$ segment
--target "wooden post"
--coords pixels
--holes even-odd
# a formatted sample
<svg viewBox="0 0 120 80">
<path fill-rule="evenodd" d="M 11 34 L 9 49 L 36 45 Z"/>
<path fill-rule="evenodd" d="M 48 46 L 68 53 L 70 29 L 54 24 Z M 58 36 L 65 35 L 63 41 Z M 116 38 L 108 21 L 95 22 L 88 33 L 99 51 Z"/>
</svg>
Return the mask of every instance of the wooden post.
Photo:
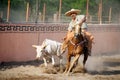
<svg viewBox="0 0 120 80">
<path fill-rule="evenodd" d="M 100 1 L 100 5 L 99 8 L 100 6 L 100 11 L 98 12 L 100 12 L 99 16 L 100 14 L 100 24 L 102 24 L 102 0 Z"/>
<path fill-rule="evenodd" d="M 39 20 L 42 21 L 43 19 L 42 14 L 43 13 L 39 12 Z"/>
<path fill-rule="evenodd" d="M 0 17 L 3 18 L 3 11 L 0 11 Z"/>
<path fill-rule="evenodd" d="M 8 4 L 7 13 L 7 22 L 9 22 L 10 12 L 10 0 L 8 0 Z"/>
<path fill-rule="evenodd" d="M 89 21 L 88 16 L 89 18 L 89 11 L 88 13 L 89 5 L 89 0 L 87 0 L 87 4 L 86 11 L 87 23 Z"/>
<path fill-rule="evenodd" d="M 118 22 L 120 25 L 120 10 L 119 12 Z"/>
<path fill-rule="evenodd" d="M 98 22 L 100 22 L 100 4 L 99 2 L 98 9 Z"/>
<path fill-rule="evenodd" d="M 27 6 L 26 13 L 26 22 L 28 22 L 29 14 L 29 2 L 27 2 Z"/>
<path fill-rule="evenodd" d="M 61 10 L 62 4 L 62 0 L 60 0 L 59 5 L 59 13 L 58 17 L 59 19 L 59 23 L 61 20 Z"/>
<path fill-rule="evenodd" d="M 40 1 L 36 0 L 36 16 L 35 23 L 37 24 L 38 23 L 38 19 L 39 11 L 39 2 Z"/>
<path fill-rule="evenodd" d="M 57 22 L 58 20 L 58 13 L 57 11 L 54 15 L 53 13 L 53 22 Z"/>
<path fill-rule="evenodd" d="M 111 16 L 112 8 L 110 8 L 109 11 L 109 23 L 111 23 Z"/>
<path fill-rule="evenodd" d="M 44 2 L 43 11 L 43 22 L 45 22 L 45 18 L 46 10 L 46 4 Z"/>
<path fill-rule="evenodd" d="M 92 16 L 90 14 L 90 22 L 92 22 Z"/>
</svg>

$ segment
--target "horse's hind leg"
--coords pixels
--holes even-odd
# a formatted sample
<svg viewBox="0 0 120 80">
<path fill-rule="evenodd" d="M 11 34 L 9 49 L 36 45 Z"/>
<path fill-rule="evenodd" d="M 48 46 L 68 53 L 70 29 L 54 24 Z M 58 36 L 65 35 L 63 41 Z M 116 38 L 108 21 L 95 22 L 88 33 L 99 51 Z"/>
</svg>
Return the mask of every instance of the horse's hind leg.
<svg viewBox="0 0 120 80">
<path fill-rule="evenodd" d="M 85 45 L 83 53 L 84 54 L 83 67 L 84 67 L 89 55 L 88 50 L 88 49 Z"/>
<path fill-rule="evenodd" d="M 78 61 L 78 60 L 80 56 L 79 54 L 75 56 L 72 63 L 71 64 L 67 73 L 67 75 L 68 75 L 76 61 Z"/>
<path fill-rule="evenodd" d="M 88 58 L 88 54 L 85 54 L 84 52 L 84 56 L 83 65 L 84 70 L 85 68 L 85 64 Z"/>
</svg>

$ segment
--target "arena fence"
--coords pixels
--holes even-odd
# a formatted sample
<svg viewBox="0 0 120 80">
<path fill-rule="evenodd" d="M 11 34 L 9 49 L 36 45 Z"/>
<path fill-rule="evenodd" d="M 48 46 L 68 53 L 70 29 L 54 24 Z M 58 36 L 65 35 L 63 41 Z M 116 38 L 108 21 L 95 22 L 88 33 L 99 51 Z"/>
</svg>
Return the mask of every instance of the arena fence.
<svg viewBox="0 0 120 80">
<path fill-rule="evenodd" d="M 49 39 L 55 40 L 61 42 L 63 42 L 62 38 L 66 35 L 68 24 L 64 23 L 63 24 L 61 23 L 55 24 L 57 23 L 43 23 L 39 24 L 0 24 L 0 62 L 5 61 L 21 61 L 34 60 L 36 55 L 35 49 L 31 46 L 34 44 L 35 45 L 40 45 L 44 39 L 48 38 Z M 120 31 L 120 24 L 88 24 L 89 28 L 87 29 L 94 35 L 95 39 L 94 40 L 95 44 L 93 44 L 92 53 L 92 55 L 95 55 L 100 54 L 98 55 L 105 54 L 110 54 L 114 53 L 115 54 L 120 52 L 120 37 L 119 39 Z"/>
</svg>

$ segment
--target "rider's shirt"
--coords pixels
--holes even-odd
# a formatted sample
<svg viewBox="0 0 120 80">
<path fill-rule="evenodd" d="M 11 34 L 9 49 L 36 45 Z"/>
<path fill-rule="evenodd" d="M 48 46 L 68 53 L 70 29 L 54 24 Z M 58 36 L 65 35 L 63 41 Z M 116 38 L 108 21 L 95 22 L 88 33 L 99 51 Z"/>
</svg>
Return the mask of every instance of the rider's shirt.
<svg viewBox="0 0 120 80">
<path fill-rule="evenodd" d="M 79 24 L 79 22 L 83 19 L 85 15 L 77 15 L 75 20 L 71 20 L 71 22 L 69 24 L 68 31 L 70 31 L 74 30 L 74 27 Z M 84 22 L 81 27 L 82 29 L 87 28 L 88 28 L 87 24 L 88 23 Z"/>
</svg>

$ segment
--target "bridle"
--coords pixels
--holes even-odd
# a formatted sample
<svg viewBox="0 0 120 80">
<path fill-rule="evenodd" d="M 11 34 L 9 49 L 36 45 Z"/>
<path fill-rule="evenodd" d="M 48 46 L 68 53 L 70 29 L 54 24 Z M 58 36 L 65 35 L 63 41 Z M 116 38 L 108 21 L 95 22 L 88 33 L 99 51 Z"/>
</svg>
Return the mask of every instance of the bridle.
<svg viewBox="0 0 120 80">
<path fill-rule="evenodd" d="M 82 41 L 81 41 L 76 44 L 72 41 L 72 40 L 71 38 L 70 43 L 76 47 L 79 46 L 83 45 L 86 41 L 86 39 L 83 39 L 83 37 L 81 32 L 81 28 L 80 26 L 80 30 L 79 28 L 80 32 L 78 33 L 74 33 L 74 37 L 77 39 L 79 39 L 82 35 Z"/>
<path fill-rule="evenodd" d="M 84 40 L 79 42 L 79 43 L 76 44 L 71 40 L 70 39 L 70 43 L 75 46 L 77 46 L 81 45 L 86 42 L 86 39 L 84 39 Z"/>
</svg>

